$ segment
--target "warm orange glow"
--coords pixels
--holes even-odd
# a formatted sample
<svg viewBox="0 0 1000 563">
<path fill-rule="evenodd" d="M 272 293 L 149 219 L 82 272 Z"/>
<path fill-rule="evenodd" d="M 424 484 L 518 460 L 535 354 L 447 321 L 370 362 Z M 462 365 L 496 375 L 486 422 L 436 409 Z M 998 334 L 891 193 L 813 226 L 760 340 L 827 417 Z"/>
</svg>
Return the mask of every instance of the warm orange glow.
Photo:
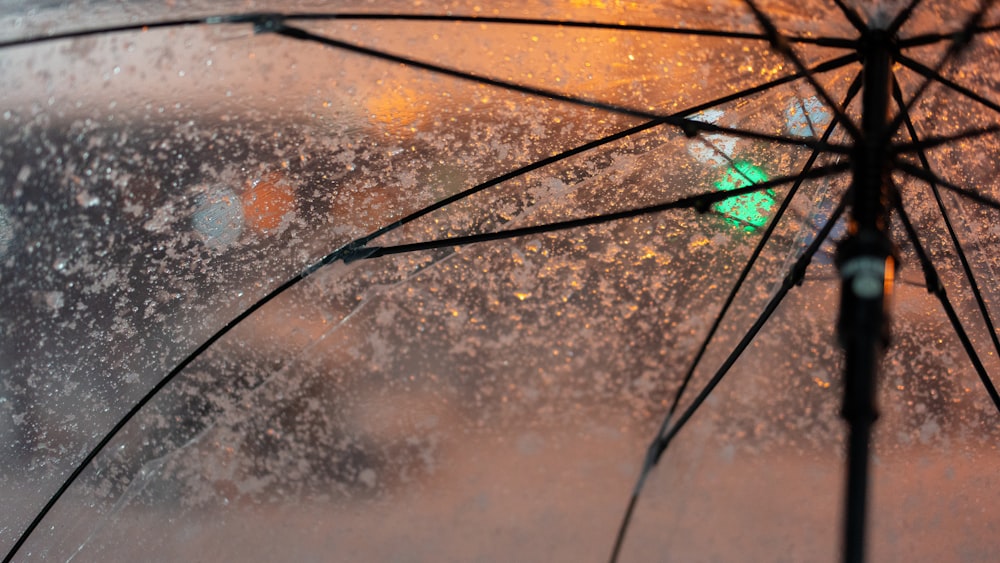
<svg viewBox="0 0 1000 563">
<path fill-rule="evenodd" d="M 263 232 L 271 231 L 279 227 L 285 215 L 293 210 L 295 203 L 293 191 L 282 172 L 275 171 L 266 174 L 249 188 L 241 197 L 245 219 L 250 227 Z"/>
<path fill-rule="evenodd" d="M 370 119 L 398 132 L 402 132 L 418 123 L 422 114 L 421 108 L 426 107 L 428 100 L 416 91 L 403 85 L 392 88 L 388 87 L 367 99 L 365 103 Z"/>
<path fill-rule="evenodd" d="M 894 280 L 894 260 L 892 256 L 888 256 L 885 261 L 884 274 L 884 284 L 883 293 L 884 299 L 887 303 L 891 299 L 893 290 Z"/>
</svg>

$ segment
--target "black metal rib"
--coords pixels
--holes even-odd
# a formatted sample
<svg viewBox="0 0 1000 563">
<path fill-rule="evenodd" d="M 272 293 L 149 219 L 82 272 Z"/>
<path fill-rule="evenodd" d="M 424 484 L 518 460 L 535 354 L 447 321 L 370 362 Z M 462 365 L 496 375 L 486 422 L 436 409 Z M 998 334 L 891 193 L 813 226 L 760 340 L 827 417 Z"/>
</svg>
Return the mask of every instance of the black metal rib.
<svg viewBox="0 0 1000 563">
<path fill-rule="evenodd" d="M 931 182 L 930 186 L 952 243 L 974 296 L 982 319 L 986 326 L 996 354 L 1000 358 L 1000 339 L 997 335 L 996 329 L 969 261 L 955 230 L 936 184 Z M 910 114 L 905 114 L 904 119 L 909 134 L 912 139 L 917 140 L 917 133 Z M 897 83 L 894 89 L 893 95 L 898 106 L 902 112 L 903 104 L 903 97 Z M 918 155 L 924 170 L 932 171 L 926 152 L 920 151 Z"/>
<path fill-rule="evenodd" d="M 797 71 L 803 73 L 804 77 L 824 101 L 838 117 L 843 127 L 855 141 L 861 139 L 860 131 L 850 118 L 837 104 L 822 85 L 816 79 L 813 73 L 809 72 L 806 66 L 791 47 L 787 40 L 778 30 L 773 21 L 756 4 L 754 0 L 744 0 L 744 2 L 751 10 L 768 37 L 773 48 L 790 61 Z"/>
<path fill-rule="evenodd" d="M 769 303 L 757 320 L 706 386 L 692 402 L 669 431 L 663 434 L 656 451 L 655 460 L 657 461 L 672 440 L 686 424 L 747 347 L 790 289 L 800 283 L 812 258 L 826 240 L 829 234 L 846 207 L 846 196 L 831 215 L 830 219 L 819 232 L 816 237 L 796 263 L 793 265 L 774 298 Z"/>
<path fill-rule="evenodd" d="M 1000 211 L 1000 201 L 993 198 L 963 187 L 957 185 L 942 178 L 930 170 L 925 170 L 910 163 L 899 159 L 895 159 L 894 164 L 895 168 L 929 184 L 935 184 L 948 190 L 958 194 L 966 198 L 996 210 Z"/>
<path fill-rule="evenodd" d="M 379 247 L 354 247 L 343 255 L 344 262 L 444 248 L 448 248 L 560 231 L 613 222 L 675 209 L 695 209 L 701 212 L 707 211 L 712 204 L 743 195 L 767 190 L 806 178 L 820 178 L 843 172 L 849 168 L 849 164 L 842 163 L 814 169 L 803 174 L 778 177 L 769 181 L 727 191 L 712 191 L 657 204 L 608 213 L 543 224 L 500 231 L 430 240 L 413 243 Z"/>
<path fill-rule="evenodd" d="M 797 73 L 783 77 L 673 113 L 669 116 L 661 117 L 532 163 L 499 176 L 441 200 L 377 230 L 372 233 L 353 242 L 354 246 L 361 246 L 395 229 L 484 190 L 536 170 L 621 139 L 667 123 L 667 117 L 686 117 L 728 103 L 751 96 L 802 78 L 801 74 Z M 852 54 L 825 61 L 813 67 L 813 72 L 824 72 L 845 66 L 856 61 L 856 56 Z M 328 262 L 319 261 L 311 267 L 314 271 Z"/>
<path fill-rule="evenodd" d="M 820 152 L 814 151 L 807 160 L 795 182 L 759 241 L 750 258 L 743 268 L 702 342 L 680 384 L 657 435 L 663 434 L 669 425 L 693 376 L 724 318 L 769 239 L 798 189 L 818 158 Z M 847 107 L 858 93 L 862 84 L 860 72 L 850 86 L 843 105 Z M 822 135 L 825 140 L 830 137 L 839 121 L 835 115 Z"/>
<path fill-rule="evenodd" d="M 767 37 L 760 34 L 720 30 L 643 25 L 622 23 L 588 22 L 532 18 L 486 17 L 454 15 L 432 15 L 379 13 L 292 12 L 288 13 L 258 13 L 217 15 L 201 18 L 146 22 L 65 32 L 5 41 L 0 41 L 0 49 L 58 40 L 159 28 L 179 27 L 188 25 L 257 24 L 275 18 L 287 20 L 310 21 L 415 21 L 438 22 L 487 23 L 532 26 L 565 27 L 574 28 L 627 31 L 765 41 Z M 846 38 L 793 36 L 788 38 L 793 43 L 812 44 L 825 47 L 854 49 L 856 40 Z"/>
<path fill-rule="evenodd" d="M 741 137 L 785 144 L 815 148 L 815 141 L 715 125 L 686 119 L 677 114 L 667 115 L 577 97 L 553 91 L 475 75 L 470 73 L 325 37 L 297 28 L 286 26 L 283 22 L 289 17 L 278 14 L 253 14 L 244 16 L 215 16 L 198 20 L 189 19 L 160 22 L 156 27 L 173 27 L 192 24 L 253 23 L 258 32 L 271 32 L 295 39 L 313 42 L 441 74 L 530 95 L 545 97 L 575 105 L 646 119 L 655 119 L 679 127 L 687 134 L 693 136 L 697 131 L 719 132 Z M 798 78 L 809 77 L 809 73 L 826 72 L 858 60 L 854 53 L 831 60 L 794 75 Z M 137 24 L 108 29 L 114 31 L 138 31 L 146 28 L 150 25 Z M 820 149 L 830 152 L 846 153 L 848 149 L 842 146 L 821 146 Z M 70 33 L 65 37 L 77 37 L 81 34 Z M 292 17 L 306 17 L 301 15 Z"/>
<path fill-rule="evenodd" d="M 913 246 L 925 275 L 928 291 L 937 297 L 943 308 L 951 324 L 987 393 L 993 402 L 998 412 L 1000 412 L 1000 394 L 990 378 L 949 298 L 937 272 L 930 258 L 919 239 L 918 235 L 905 210 L 898 188 L 890 179 L 894 194 L 894 206 L 897 211 L 909 239 Z"/>
<path fill-rule="evenodd" d="M 42 36 L 19 39 L 0 41 L 0 49 L 29 45 L 59 40 L 81 38 L 90 36 L 129 32 L 135 32 L 156 29 L 179 27 L 194 25 L 207 25 L 211 23 L 205 18 L 186 18 L 182 19 L 138 23 L 58 33 Z"/>
<path fill-rule="evenodd" d="M 829 153 L 844 154 L 850 154 L 852 146 L 832 144 L 812 138 L 778 135 L 703 122 L 695 120 L 685 119 L 678 124 L 673 122 L 669 124 L 679 126 L 689 137 L 697 133 L 719 133 L 747 139 L 766 141 L 777 144 L 784 145 L 804 147 Z"/>
<path fill-rule="evenodd" d="M 932 72 L 933 74 L 940 75 L 941 70 L 954 59 L 958 57 L 967 48 L 974 36 L 971 31 L 978 26 L 987 11 L 994 4 L 995 0 L 988 0 L 983 2 L 979 9 L 968 18 L 960 31 L 953 36 L 952 43 L 946 52 L 938 62 Z M 906 112 L 910 112 L 929 87 L 935 80 L 931 77 L 926 77 L 904 106 Z M 885 130 L 888 138 L 892 137 L 902 124 L 904 113 L 900 111 Z"/>
<path fill-rule="evenodd" d="M 713 152 L 724 160 L 731 168 L 733 172 L 741 177 L 749 184 L 753 184 L 754 180 L 742 170 L 735 160 L 720 149 L 711 141 L 700 134 L 696 135 L 699 142 L 708 147 L 710 147 Z"/>
<path fill-rule="evenodd" d="M 974 128 L 950 135 L 927 136 L 909 143 L 897 143 L 892 146 L 891 153 L 895 155 L 922 152 L 929 149 L 963 140 L 971 139 L 991 134 L 1000 131 L 1000 125 L 990 125 L 992 126 Z"/>
<path fill-rule="evenodd" d="M 303 273 L 292 278 L 276 288 L 245 310 L 210 337 L 185 358 L 136 403 L 89 452 L 46 503 L 29 525 L 22 533 L 4 558 L 3 563 L 10 563 L 19 550 L 44 518 L 69 488 L 96 457 L 125 426 L 130 421 L 168 384 L 185 368 L 234 327 L 286 290 L 299 283 L 307 274 Z"/>
<path fill-rule="evenodd" d="M 387 61 L 392 62 L 442 75 L 500 88 L 514 92 L 547 98 L 583 107 L 601 110 L 637 118 L 655 119 L 663 116 L 655 113 L 560 93 L 553 90 L 532 87 L 493 78 L 476 75 L 463 71 L 367 47 L 312 33 L 304 29 L 293 27 L 279 21 L 275 23 L 273 29 L 269 27 L 262 30 L 292 39 L 314 43 Z"/>
<path fill-rule="evenodd" d="M 1000 113 L 1000 105 L 986 98 L 970 89 L 959 84 L 943 76 L 932 69 L 913 59 L 902 54 L 898 54 L 895 59 L 904 66 L 922 75 L 926 78 L 934 80 L 943 85 L 968 98 L 981 104 L 995 112 Z"/>
<path fill-rule="evenodd" d="M 681 128 L 688 135 L 693 136 L 699 131 L 723 133 L 741 137 L 767 141 L 775 143 L 818 148 L 825 151 L 845 154 L 850 151 L 849 147 L 823 144 L 799 137 L 789 137 L 723 126 L 646 111 L 565 94 L 555 91 L 473 74 L 460 70 L 431 63 L 315 34 L 303 29 L 288 26 L 282 22 L 276 22 L 273 29 L 269 27 L 266 31 L 293 39 L 317 43 L 330 47 L 360 54 L 374 58 L 402 64 L 410 67 L 524 94 L 542 97 L 575 105 L 643 119 L 663 119 L 665 123 Z"/>
<path fill-rule="evenodd" d="M 311 13 L 292 13 L 285 16 L 285 19 L 308 20 L 403 21 L 457 22 L 468 23 L 489 23 L 534 26 L 542 26 L 644 32 L 671 35 L 683 35 L 765 41 L 769 39 L 762 34 L 714 29 L 643 25 L 623 23 L 585 22 L 571 20 L 480 16 L 444 15 L 351 13 L 335 14 Z M 856 47 L 856 40 L 837 37 L 829 37 L 789 36 L 789 41 L 793 43 L 810 44 L 826 47 L 852 49 Z"/>
<path fill-rule="evenodd" d="M 909 19 L 922 0 L 911 0 L 911 2 L 902 10 L 895 17 L 887 29 L 887 36 L 893 36 L 897 34 L 901 28 Z"/>
<path fill-rule="evenodd" d="M 634 488 L 617 534 L 610 558 L 610 563 L 615 563 L 619 557 L 630 522 L 646 479 L 668 446 L 717 386 L 756 336 L 790 290 L 800 283 L 812 258 L 825 241 L 833 227 L 846 208 L 846 196 L 840 202 L 827 222 L 790 270 L 776 294 L 767 305 L 748 331 L 706 385 L 669 430 L 658 435 L 649 446 L 640 475 Z"/>
<path fill-rule="evenodd" d="M 747 261 L 708 331 L 687 370 L 656 435 L 661 437 L 667 430 L 686 390 L 695 372 L 728 311 L 749 274 L 805 178 L 819 156 L 819 152 L 814 150 L 766 229 L 748 261 Z M 644 482 L 647 477 L 644 473 L 637 484 L 629 503 L 613 549 L 611 561 L 616 561 L 623 543 L 625 532 L 628 526 Z M 846 107 L 857 94 L 861 86 L 860 72 L 849 87 L 843 106 Z M 838 120 L 835 115 L 823 135 L 824 140 L 828 139 L 836 127 Z M 793 274 L 802 280 L 805 272 Z M 653 468 L 644 466 L 643 472 L 647 473 Z"/>
<path fill-rule="evenodd" d="M 809 128 L 811 136 L 816 136 L 816 130 L 815 125 L 812 120 L 805 106 L 804 102 L 800 96 L 797 96 L 797 101 L 800 108 Z"/>
<path fill-rule="evenodd" d="M 950 32 L 946 33 L 931 33 L 918 35 L 898 40 L 898 46 L 902 49 L 923 46 L 947 40 L 952 40 L 957 32 Z M 978 35 L 1000 31 L 1000 23 L 988 26 L 977 26 L 971 29 L 970 33 L 974 35 Z"/>
<path fill-rule="evenodd" d="M 846 5 L 843 0 L 834 0 L 834 2 L 838 8 L 853 27 L 859 32 L 864 33 L 867 31 L 867 25 L 856 10 Z"/>
</svg>

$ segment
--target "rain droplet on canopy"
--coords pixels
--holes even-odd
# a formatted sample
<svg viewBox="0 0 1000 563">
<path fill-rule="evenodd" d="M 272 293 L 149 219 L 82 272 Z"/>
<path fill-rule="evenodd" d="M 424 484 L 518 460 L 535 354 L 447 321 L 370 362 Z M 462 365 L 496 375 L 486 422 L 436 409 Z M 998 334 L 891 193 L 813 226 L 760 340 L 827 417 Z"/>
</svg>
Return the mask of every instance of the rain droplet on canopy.
<svg viewBox="0 0 1000 563">
<path fill-rule="evenodd" d="M 0 258 L 3 258 L 6 254 L 12 243 L 14 238 L 13 223 L 8 212 L 5 207 L 0 206 Z"/>
</svg>

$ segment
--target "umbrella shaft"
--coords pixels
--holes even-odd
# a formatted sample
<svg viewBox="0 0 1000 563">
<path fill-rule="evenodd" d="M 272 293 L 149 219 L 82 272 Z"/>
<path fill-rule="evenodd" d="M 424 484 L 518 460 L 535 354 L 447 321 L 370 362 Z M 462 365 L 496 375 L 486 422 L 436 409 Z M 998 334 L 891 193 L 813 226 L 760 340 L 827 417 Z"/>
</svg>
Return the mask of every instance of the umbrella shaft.
<svg viewBox="0 0 1000 563">
<path fill-rule="evenodd" d="M 843 532 L 844 545 L 843 562 L 858 563 L 864 561 L 871 430 L 878 416 L 876 397 L 878 367 L 888 339 L 887 289 L 891 287 L 893 261 L 887 237 L 883 238 L 881 248 L 861 244 L 852 237 L 842 243 L 841 248 L 851 252 L 866 252 L 845 261 L 840 268 L 844 278 L 841 303 L 840 336 L 845 352 L 845 372 L 842 414 L 849 427 L 847 455 L 847 477 Z"/>
<path fill-rule="evenodd" d="M 865 238 L 886 232 L 888 200 L 886 188 L 890 165 L 889 153 L 891 144 L 891 136 L 887 131 L 889 124 L 888 113 L 891 99 L 892 63 L 890 38 L 883 31 L 873 30 L 866 35 L 863 52 L 862 138 L 855 144 L 853 184 L 851 191 L 851 220 L 855 228 L 852 233 Z"/>
<path fill-rule="evenodd" d="M 887 131 L 891 87 L 892 39 L 885 31 L 869 29 L 862 42 L 863 77 L 862 136 L 856 144 L 850 202 L 850 235 L 838 245 L 838 265 L 842 279 L 841 308 L 838 330 L 845 353 L 844 397 L 842 414 L 849 427 L 843 561 L 853 563 L 864 561 L 865 533 L 871 430 L 878 415 L 876 405 L 876 378 L 883 351 L 888 342 L 888 305 L 895 263 L 893 246 L 888 236 L 889 210 L 888 187 L 890 136 Z"/>
<path fill-rule="evenodd" d="M 867 509 L 868 481 L 870 467 L 869 458 L 870 439 L 873 420 L 853 423 L 850 429 L 848 448 L 848 473 L 846 495 L 843 562 L 854 563 L 864 561 L 865 549 L 865 537 Z"/>
</svg>

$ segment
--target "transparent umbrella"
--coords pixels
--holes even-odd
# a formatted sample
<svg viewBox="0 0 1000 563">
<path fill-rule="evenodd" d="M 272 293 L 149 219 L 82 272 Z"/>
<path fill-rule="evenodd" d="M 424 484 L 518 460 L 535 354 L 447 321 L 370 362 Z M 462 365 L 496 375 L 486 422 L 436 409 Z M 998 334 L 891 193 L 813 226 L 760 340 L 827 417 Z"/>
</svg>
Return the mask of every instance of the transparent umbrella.
<svg viewBox="0 0 1000 563">
<path fill-rule="evenodd" d="M 0 66 L 5 82 L 0 143 L 0 397 L 1 537 L 8 559 L 115 560 L 584 560 L 855 560 L 991 560 L 996 550 L 999 399 L 991 379 L 1000 349 L 993 324 L 997 194 L 996 8 L 974 2 L 669 2 L 653 5 L 571 0 L 538 3 L 234 2 L 3 4 Z"/>
</svg>

